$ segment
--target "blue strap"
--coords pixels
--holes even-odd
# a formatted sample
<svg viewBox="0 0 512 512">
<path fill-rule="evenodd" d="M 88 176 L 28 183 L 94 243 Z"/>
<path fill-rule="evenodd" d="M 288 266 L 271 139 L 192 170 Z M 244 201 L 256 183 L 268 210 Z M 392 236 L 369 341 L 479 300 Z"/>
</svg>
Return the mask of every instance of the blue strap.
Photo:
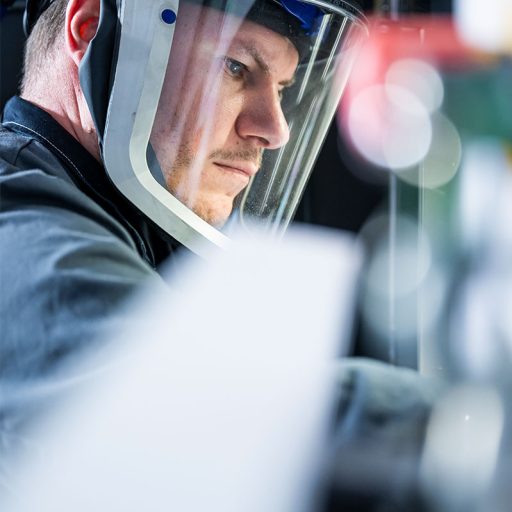
<svg viewBox="0 0 512 512">
<path fill-rule="evenodd" d="M 318 22 L 324 14 L 321 9 L 313 5 L 296 0 L 279 0 L 281 4 L 287 11 L 301 22 L 301 27 L 305 30 L 307 35 L 315 35 L 318 31 Z"/>
</svg>

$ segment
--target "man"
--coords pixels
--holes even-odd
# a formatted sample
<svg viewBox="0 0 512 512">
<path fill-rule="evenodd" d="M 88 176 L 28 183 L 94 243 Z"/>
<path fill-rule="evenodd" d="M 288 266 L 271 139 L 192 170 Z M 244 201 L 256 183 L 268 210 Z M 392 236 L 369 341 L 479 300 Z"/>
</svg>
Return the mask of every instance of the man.
<svg viewBox="0 0 512 512">
<path fill-rule="evenodd" d="M 0 239 L 2 292 L 0 296 L 1 345 L 0 374 L 7 380 L 47 378 L 83 347 L 91 347 L 105 332 L 123 321 L 122 306 L 143 283 L 158 278 L 155 270 L 180 244 L 200 254 L 205 245 L 224 245 L 228 236 L 219 230 L 229 220 L 258 216 L 275 228 L 285 227 L 291 217 L 344 84 L 347 62 L 355 35 L 362 30 L 358 11 L 345 1 L 319 6 L 294 0 L 233 2 L 187 0 L 163 5 L 149 0 L 59 0 L 49 1 L 28 0 L 25 22 L 28 38 L 21 94 L 6 105 L 0 136 L 0 174 L 1 192 Z"/>
<path fill-rule="evenodd" d="M 0 296 L 0 393 L 0 425 L 0 448 L 9 447 L 24 420 L 59 388 L 60 371 L 84 349 L 99 345 L 109 330 L 117 329 L 125 322 L 124 305 L 146 282 L 158 280 L 157 268 L 181 245 L 201 254 L 206 245 L 222 246 L 227 241 L 227 226 L 256 216 L 277 232 L 284 229 L 292 216 L 346 79 L 354 38 L 362 30 L 358 11 L 346 1 L 301 2 L 292 0 L 157 2 L 153 0 L 53 0 L 28 0 L 26 28 L 29 33 L 21 98 L 14 98 L 5 109 L 0 137 L 0 248 L 2 292 Z M 346 375 L 347 397 L 362 382 L 356 371 Z M 357 413 L 357 400 L 341 404 Z M 343 433 L 348 439 L 355 429 L 352 423 Z"/>
</svg>

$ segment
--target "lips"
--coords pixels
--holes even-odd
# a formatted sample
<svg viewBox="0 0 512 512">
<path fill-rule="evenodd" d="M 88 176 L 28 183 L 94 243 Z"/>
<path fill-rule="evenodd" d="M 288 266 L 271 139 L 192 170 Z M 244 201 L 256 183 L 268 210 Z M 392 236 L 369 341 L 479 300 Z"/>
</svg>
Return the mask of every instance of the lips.
<svg viewBox="0 0 512 512">
<path fill-rule="evenodd" d="M 249 177 L 249 178 L 253 176 L 257 173 L 259 168 L 256 164 L 249 162 L 214 162 L 215 165 L 229 172 L 234 172 Z"/>
</svg>

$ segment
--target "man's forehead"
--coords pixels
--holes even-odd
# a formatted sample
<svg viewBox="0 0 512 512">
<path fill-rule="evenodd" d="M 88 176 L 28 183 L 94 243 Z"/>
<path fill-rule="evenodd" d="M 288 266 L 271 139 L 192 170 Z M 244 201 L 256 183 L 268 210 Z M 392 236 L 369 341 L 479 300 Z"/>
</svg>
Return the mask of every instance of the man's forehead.
<svg viewBox="0 0 512 512">
<path fill-rule="evenodd" d="M 264 54 L 270 56 L 283 56 L 287 58 L 294 55 L 298 55 L 297 50 L 289 38 L 269 28 L 252 21 L 246 20 L 241 23 L 233 36 L 232 45 L 236 45 L 244 47 L 250 54 Z"/>
<path fill-rule="evenodd" d="M 185 2 L 184 6 L 191 10 L 190 13 L 198 22 L 203 28 L 208 27 L 216 31 L 219 36 L 223 38 L 225 43 L 232 39 L 238 38 L 242 35 L 252 39 L 252 46 L 256 48 L 263 46 L 267 39 L 271 39 L 275 45 L 280 42 L 280 50 L 292 54 L 294 50 L 298 56 L 298 51 L 291 39 L 273 27 L 267 25 L 263 19 L 257 20 L 250 18 L 245 18 L 237 14 L 224 11 L 207 5 L 203 5 Z"/>
<path fill-rule="evenodd" d="M 190 4 L 197 13 L 191 13 L 198 22 L 198 32 L 203 32 L 206 37 L 212 37 L 215 32 L 215 39 L 211 41 L 223 47 L 241 50 L 257 59 L 261 56 L 263 61 L 274 60 L 279 57 L 279 53 L 284 53 L 288 59 L 295 60 L 295 55 L 298 59 L 298 53 L 297 49 L 291 40 L 283 34 L 255 21 L 242 18 L 238 15 L 221 11 L 213 7 Z"/>
</svg>

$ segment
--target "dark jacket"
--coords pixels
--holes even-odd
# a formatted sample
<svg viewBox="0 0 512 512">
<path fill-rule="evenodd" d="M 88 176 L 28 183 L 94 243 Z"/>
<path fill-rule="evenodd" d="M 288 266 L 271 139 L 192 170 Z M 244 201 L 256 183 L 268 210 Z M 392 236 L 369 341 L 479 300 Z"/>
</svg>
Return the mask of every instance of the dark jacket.
<svg viewBox="0 0 512 512">
<path fill-rule="evenodd" d="M 9 409 L 20 405 L 19 396 L 30 397 L 31 391 L 53 382 L 62 366 L 72 358 L 95 345 L 105 331 L 123 322 L 123 306 L 140 286 L 149 280 L 159 279 L 155 269 L 172 251 L 170 242 L 121 195 L 110 182 L 101 164 L 94 158 L 46 112 L 19 98 L 12 98 L 6 106 L 0 133 L 0 433 L 5 434 Z"/>
</svg>

